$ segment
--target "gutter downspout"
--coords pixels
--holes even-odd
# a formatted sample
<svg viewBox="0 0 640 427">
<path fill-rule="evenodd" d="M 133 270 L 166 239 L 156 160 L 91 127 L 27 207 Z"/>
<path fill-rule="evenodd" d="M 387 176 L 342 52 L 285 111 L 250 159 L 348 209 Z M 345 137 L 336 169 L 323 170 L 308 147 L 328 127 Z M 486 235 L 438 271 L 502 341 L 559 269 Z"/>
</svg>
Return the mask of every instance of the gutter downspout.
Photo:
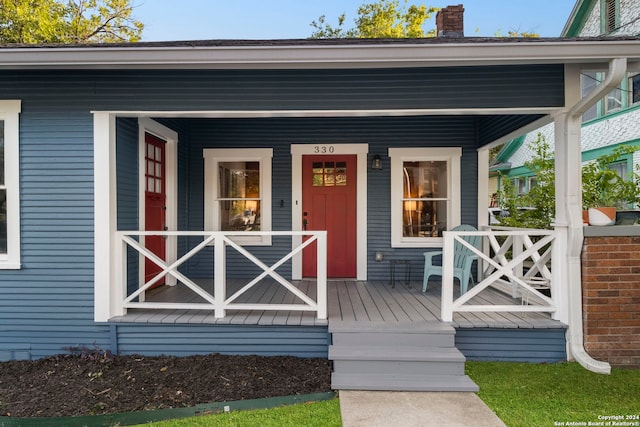
<svg viewBox="0 0 640 427">
<path fill-rule="evenodd" d="M 576 360 L 585 368 L 593 372 L 605 374 L 610 374 L 611 370 L 609 363 L 593 359 L 585 350 L 584 343 L 582 301 L 581 260 L 581 255 L 583 240 L 583 226 L 580 213 L 582 209 L 582 198 L 581 185 L 577 189 L 568 184 L 567 197 L 563 201 L 568 234 L 567 249 L 568 304 L 569 314 L 569 328 L 567 334 L 570 352 Z M 609 69 L 605 79 L 595 90 L 572 106 L 563 117 L 563 130 L 568 154 L 567 163 L 581 162 L 580 131 L 580 124 L 581 116 L 585 112 L 601 98 L 612 90 L 622 81 L 627 71 L 627 58 L 617 58 L 609 61 Z M 577 158 L 571 158 L 571 146 L 573 142 L 578 146 L 573 148 L 578 152 Z M 565 165 L 565 170 L 572 170 L 571 165 Z M 577 171 L 582 170 L 579 163 Z M 569 178 L 565 183 L 572 183 Z M 577 190 L 577 194 L 571 194 Z"/>
</svg>

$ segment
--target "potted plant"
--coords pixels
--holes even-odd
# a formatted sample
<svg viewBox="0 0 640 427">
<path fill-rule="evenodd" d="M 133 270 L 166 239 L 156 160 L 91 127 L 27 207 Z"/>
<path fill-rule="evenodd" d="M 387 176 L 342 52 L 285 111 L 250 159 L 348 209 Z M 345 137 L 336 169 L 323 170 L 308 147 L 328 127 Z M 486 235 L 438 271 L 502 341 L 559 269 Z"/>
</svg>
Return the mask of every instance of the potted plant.
<svg viewBox="0 0 640 427">
<path fill-rule="evenodd" d="M 616 210 L 634 207 L 640 200 L 640 178 L 637 173 L 633 173 L 627 181 L 608 166 L 615 162 L 624 154 L 635 151 L 636 147 L 620 147 L 608 155 L 603 156 L 594 161 L 582 167 L 582 184 L 583 206 L 588 211 L 589 225 L 616 225 Z"/>
</svg>

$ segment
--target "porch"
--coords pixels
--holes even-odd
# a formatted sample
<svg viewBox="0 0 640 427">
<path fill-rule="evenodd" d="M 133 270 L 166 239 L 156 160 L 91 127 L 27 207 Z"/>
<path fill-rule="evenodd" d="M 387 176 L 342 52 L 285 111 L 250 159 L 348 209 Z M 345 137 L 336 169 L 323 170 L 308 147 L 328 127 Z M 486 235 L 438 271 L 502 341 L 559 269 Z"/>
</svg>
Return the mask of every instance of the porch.
<svg viewBox="0 0 640 427">
<path fill-rule="evenodd" d="M 127 315 L 112 317 L 111 322 L 186 324 L 321 326 L 330 325 L 334 322 L 349 323 L 384 323 L 402 325 L 408 323 L 426 323 L 441 322 L 441 286 L 439 282 L 431 281 L 426 293 L 421 292 L 422 282 L 414 280 L 407 285 L 403 280 L 397 280 L 394 289 L 388 280 L 357 281 L 353 280 L 330 280 L 327 284 L 328 320 L 319 319 L 314 311 L 284 310 L 228 310 L 225 318 L 216 318 L 212 310 L 176 309 L 155 309 L 137 308 L 129 309 Z M 541 312 L 455 312 L 451 324 L 454 328 L 546 329 L 565 328 L 563 323 L 553 319 L 549 313 Z M 295 297 L 273 279 L 263 281 L 250 292 L 241 296 L 237 303 L 277 305 L 293 303 Z M 201 299 L 182 284 L 174 286 L 163 286 L 147 292 L 146 302 L 167 302 L 196 303 Z M 516 297 L 490 287 L 470 300 L 470 304 L 485 305 L 502 305 L 527 304 L 526 298 Z M 315 300 L 316 280 L 302 280 L 291 282 L 300 291 Z M 245 284 L 243 280 L 231 279 L 227 281 L 228 293 L 233 294 Z M 213 280 L 198 280 L 197 284 L 206 292 L 213 293 Z M 454 294 L 459 292 L 457 283 L 454 287 Z"/>
</svg>

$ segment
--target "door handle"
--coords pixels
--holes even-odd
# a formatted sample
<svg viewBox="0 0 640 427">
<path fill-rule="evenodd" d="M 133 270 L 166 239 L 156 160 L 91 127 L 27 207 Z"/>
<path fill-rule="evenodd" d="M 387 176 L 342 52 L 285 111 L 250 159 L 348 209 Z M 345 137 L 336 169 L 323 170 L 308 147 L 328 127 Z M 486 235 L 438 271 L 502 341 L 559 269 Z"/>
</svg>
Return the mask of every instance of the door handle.
<svg viewBox="0 0 640 427">
<path fill-rule="evenodd" d="M 304 219 L 303 222 L 303 230 L 305 230 L 306 232 L 307 228 L 308 220 L 306 219 Z"/>
</svg>

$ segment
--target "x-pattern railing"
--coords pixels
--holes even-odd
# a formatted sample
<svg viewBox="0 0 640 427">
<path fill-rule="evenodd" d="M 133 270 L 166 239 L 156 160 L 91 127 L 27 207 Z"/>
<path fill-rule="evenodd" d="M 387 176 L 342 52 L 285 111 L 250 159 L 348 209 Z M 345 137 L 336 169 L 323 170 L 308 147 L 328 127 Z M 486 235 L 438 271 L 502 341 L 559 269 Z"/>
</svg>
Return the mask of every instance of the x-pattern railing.
<svg viewBox="0 0 640 427">
<path fill-rule="evenodd" d="M 227 310 L 271 310 L 316 311 L 318 319 L 327 319 L 326 256 L 326 231 L 241 232 L 153 231 L 123 231 L 117 233 L 120 243 L 117 247 L 119 251 L 121 288 L 123 293 L 122 308 L 179 309 L 213 310 L 216 318 L 224 318 Z M 281 275 L 276 270 L 315 241 L 317 245 L 317 296 L 314 300 Z M 233 236 L 245 236 L 305 236 L 302 242 L 272 265 L 267 265 L 244 247 L 233 240 Z M 235 302 L 250 289 L 258 285 L 265 277 L 270 277 L 302 301 L 300 304 L 276 304 L 242 303 Z M 226 246 L 232 248 L 261 269 L 261 273 L 228 297 L 226 282 Z M 214 293 L 208 292 L 177 269 L 207 246 L 214 246 Z M 202 237 L 202 241 L 176 260 L 169 263 L 156 255 L 142 243 L 145 236 L 160 236 L 168 238 L 174 236 Z M 191 290 L 205 301 L 200 303 L 170 302 L 153 302 L 144 300 L 145 292 L 166 277 L 171 277 Z M 160 271 L 129 295 L 127 295 L 127 247 L 134 249 L 142 258 L 147 259 L 159 267 Z M 144 266 L 144 262 L 140 262 L 139 266 Z"/>
<path fill-rule="evenodd" d="M 444 232 L 443 263 L 442 309 L 442 320 L 451 322 L 454 312 L 497 312 L 501 311 L 524 312 L 532 311 L 543 312 L 553 312 L 557 310 L 553 298 L 553 283 L 549 265 L 556 233 L 548 230 L 520 230 L 454 231 Z M 479 262 L 479 268 L 482 272 L 479 282 L 463 295 L 454 300 L 453 287 L 454 283 L 453 266 L 454 242 L 464 245 L 476 255 Z M 472 299 L 490 287 L 504 289 L 505 285 L 510 286 L 514 300 L 514 304 L 500 304 L 492 305 L 471 303 Z M 489 248 L 475 248 L 463 238 L 469 235 L 480 235 Z M 540 292 L 540 287 L 549 288 L 551 297 Z"/>
</svg>

